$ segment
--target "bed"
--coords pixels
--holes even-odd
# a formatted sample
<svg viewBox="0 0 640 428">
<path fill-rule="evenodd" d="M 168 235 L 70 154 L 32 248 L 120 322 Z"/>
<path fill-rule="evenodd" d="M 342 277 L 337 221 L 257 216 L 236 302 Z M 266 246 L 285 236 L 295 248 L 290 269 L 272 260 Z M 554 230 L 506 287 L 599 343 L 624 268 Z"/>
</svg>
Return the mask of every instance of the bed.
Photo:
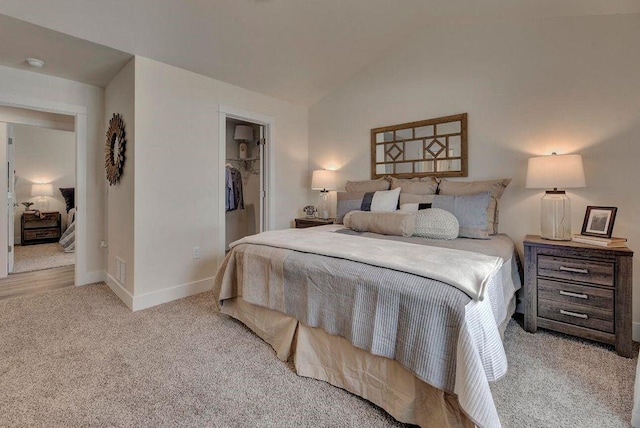
<svg viewBox="0 0 640 428">
<path fill-rule="evenodd" d="M 220 311 L 242 322 L 272 347 L 280 360 L 293 359 L 297 374 L 328 382 L 366 399 L 381 407 L 399 421 L 427 427 L 500 427 L 500 422 L 488 384 L 506 374 L 507 364 L 501 336 L 515 308 L 515 293 L 521 286 L 517 255 L 512 240 L 505 235 L 494 235 L 485 240 L 467 239 L 442 240 L 353 232 L 338 224 L 320 227 L 267 232 L 237 241 L 225 258 L 215 278 L 214 292 Z"/>
<path fill-rule="evenodd" d="M 60 239 L 59 242 L 62 246 L 65 252 L 70 253 L 75 252 L 75 217 L 76 209 L 71 207 L 67 214 L 67 226 Z"/>
</svg>

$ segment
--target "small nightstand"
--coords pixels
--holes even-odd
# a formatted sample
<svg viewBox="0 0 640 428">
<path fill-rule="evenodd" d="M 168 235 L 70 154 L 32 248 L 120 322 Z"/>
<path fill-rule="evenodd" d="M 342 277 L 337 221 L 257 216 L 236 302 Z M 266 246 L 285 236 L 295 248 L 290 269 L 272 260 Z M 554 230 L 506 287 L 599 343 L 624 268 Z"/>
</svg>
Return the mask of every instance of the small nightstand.
<svg viewBox="0 0 640 428">
<path fill-rule="evenodd" d="M 613 345 L 621 356 L 632 357 L 632 265 L 633 251 L 625 247 L 614 248 L 600 247 L 577 243 L 572 241 L 556 241 L 546 240 L 534 235 L 527 235 L 524 240 L 525 268 L 525 331 L 536 332 L 538 327 L 549 329 Z"/>
<path fill-rule="evenodd" d="M 316 218 L 295 218 L 295 228 L 305 228 L 325 225 L 329 224 L 333 224 L 336 220 L 333 218 L 326 219 Z"/>
<path fill-rule="evenodd" d="M 58 212 L 42 212 L 40 218 L 36 216 L 35 212 L 26 211 L 22 214 L 21 223 L 21 245 L 26 245 L 49 242 L 57 242 L 61 236 L 61 214 Z"/>
</svg>

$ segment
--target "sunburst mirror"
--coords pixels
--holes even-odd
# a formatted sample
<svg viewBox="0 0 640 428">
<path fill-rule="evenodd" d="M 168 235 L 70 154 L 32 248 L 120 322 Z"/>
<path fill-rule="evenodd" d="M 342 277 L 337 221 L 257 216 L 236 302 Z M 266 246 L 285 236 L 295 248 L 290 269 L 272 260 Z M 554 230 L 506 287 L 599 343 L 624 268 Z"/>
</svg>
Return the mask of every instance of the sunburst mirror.
<svg viewBox="0 0 640 428">
<path fill-rule="evenodd" d="M 115 185 L 119 180 L 122 173 L 125 159 L 125 150 L 126 140 L 124 123 L 120 114 L 114 113 L 109 122 L 109 127 L 106 134 L 105 153 L 105 166 L 107 179 L 111 185 Z"/>
</svg>

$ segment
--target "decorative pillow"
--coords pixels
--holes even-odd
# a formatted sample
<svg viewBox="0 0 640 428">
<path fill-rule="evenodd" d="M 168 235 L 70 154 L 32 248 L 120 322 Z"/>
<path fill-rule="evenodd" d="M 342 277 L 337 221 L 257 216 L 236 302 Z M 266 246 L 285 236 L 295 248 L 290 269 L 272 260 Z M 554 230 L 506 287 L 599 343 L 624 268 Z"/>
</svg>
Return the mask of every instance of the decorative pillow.
<svg viewBox="0 0 640 428">
<path fill-rule="evenodd" d="M 406 193 L 403 190 L 400 194 L 399 202 L 401 206 L 405 204 L 418 203 L 432 203 L 434 199 L 435 195 L 420 195 L 416 194 Z"/>
<path fill-rule="evenodd" d="M 485 192 L 472 195 L 457 196 L 447 195 L 437 195 L 431 207 L 445 210 L 453 214 L 459 222 L 459 236 L 463 237 L 481 239 L 488 239 L 490 231 L 487 216 L 487 211 L 490 199 L 490 192 Z"/>
<path fill-rule="evenodd" d="M 74 196 L 75 190 L 74 188 L 59 188 L 59 190 L 65 200 L 66 206 L 66 211 L 68 212 L 73 208 L 75 207 L 75 200 Z"/>
<path fill-rule="evenodd" d="M 360 232 L 370 232 L 387 235 L 403 236 L 407 237 L 413 235 L 415 230 L 415 214 L 407 212 L 375 212 L 351 211 L 344 216 L 344 225 L 352 230 Z"/>
<path fill-rule="evenodd" d="M 494 180 L 467 182 L 458 182 L 441 180 L 438 191 L 440 195 L 470 195 L 482 192 L 490 192 L 491 197 L 487 213 L 487 220 L 489 224 L 489 234 L 493 235 L 498 233 L 499 214 L 498 202 L 504 191 L 511 181 L 511 178 Z"/>
<path fill-rule="evenodd" d="M 420 210 L 415 215 L 415 227 L 414 236 L 418 236 L 435 239 L 444 239 L 449 240 L 457 238 L 459 233 L 459 223 L 456 217 L 451 212 L 436 208 Z"/>
<path fill-rule="evenodd" d="M 365 193 L 360 192 L 358 193 L 341 192 L 337 192 L 337 200 L 336 223 L 342 223 L 345 215 L 349 212 L 355 210 L 360 210 L 362 206 Z"/>
<path fill-rule="evenodd" d="M 374 195 L 371 204 L 371 211 L 376 212 L 391 212 L 396 210 L 398 206 L 398 202 L 401 188 L 397 188 L 397 189 L 385 191 L 377 191 Z"/>
<path fill-rule="evenodd" d="M 381 179 L 362 181 L 347 181 L 345 185 L 345 191 L 348 193 L 362 193 L 369 192 L 384 191 L 389 190 L 390 183 L 384 178 L 379 178 Z"/>
<path fill-rule="evenodd" d="M 401 191 L 412 194 L 423 195 L 435 195 L 439 184 L 434 177 L 427 177 L 408 179 L 400 179 L 393 177 L 387 177 L 391 184 L 391 189 L 401 188 Z"/>
<path fill-rule="evenodd" d="M 420 210 L 423 210 L 432 208 L 432 204 L 430 203 L 408 203 L 404 204 L 400 204 L 400 211 L 416 212 Z"/>
</svg>

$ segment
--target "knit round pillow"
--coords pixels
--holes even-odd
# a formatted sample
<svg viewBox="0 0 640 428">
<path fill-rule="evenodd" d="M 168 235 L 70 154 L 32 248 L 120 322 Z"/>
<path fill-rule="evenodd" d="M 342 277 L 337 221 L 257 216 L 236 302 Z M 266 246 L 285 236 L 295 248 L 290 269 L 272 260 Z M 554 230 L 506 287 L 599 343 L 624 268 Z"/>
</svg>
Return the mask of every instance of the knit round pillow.
<svg viewBox="0 0 640 428">
<path fill-rule="evenodd" d="M 414 236 L 417 236 L 436 239 L 446 239 L 448 240 L 457 238 L 459 233 L 459 223 L 456 217 L 451 213 L 442 209 L 436 208 L 419 210 L 416 214 Z"/>
</svg>

